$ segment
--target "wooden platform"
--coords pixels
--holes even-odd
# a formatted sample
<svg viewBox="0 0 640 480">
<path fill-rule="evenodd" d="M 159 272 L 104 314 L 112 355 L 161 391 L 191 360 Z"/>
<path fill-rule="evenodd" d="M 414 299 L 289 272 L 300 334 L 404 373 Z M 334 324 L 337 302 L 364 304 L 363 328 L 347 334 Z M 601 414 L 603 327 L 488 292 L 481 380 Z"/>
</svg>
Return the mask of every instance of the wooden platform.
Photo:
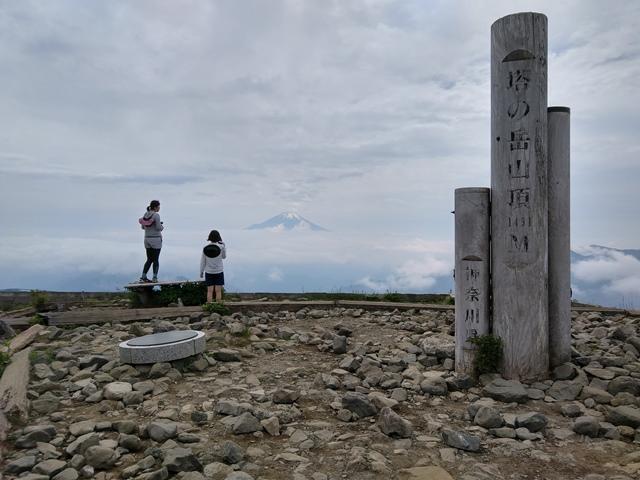
<svg viewBox="0 0 640 480">
<path fill-rule="evenodd" d="M 199 279 L 199 280 L 173 281 L 147 282 L 137 282 L 128 284 L 124 286 L 125 289 L 132 290 L 151 288 L 158 286 L 180 285 L 190 283 L 201 283 L 204 281 Z"/>
</svg>

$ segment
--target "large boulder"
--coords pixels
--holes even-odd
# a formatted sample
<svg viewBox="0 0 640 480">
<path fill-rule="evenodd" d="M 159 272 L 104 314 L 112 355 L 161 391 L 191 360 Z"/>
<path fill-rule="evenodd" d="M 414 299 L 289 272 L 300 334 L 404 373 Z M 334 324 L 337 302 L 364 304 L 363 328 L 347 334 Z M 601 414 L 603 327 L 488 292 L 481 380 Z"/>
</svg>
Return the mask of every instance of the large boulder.
<svg viewBox="0 0 640 480">
<path fill-rule="evenodd" d="M 507 380 L 500 378 L 496 378 L 483 388 L 483 394 L 491 398 L 507 403 L 515 402 L 520 403 L 525 403 L 528 399 L 528 394 L 524 386 L 518 381 Z"/>
<path fill-rule="evenodd" d="M 561 401 L 571 401 L 575 400 L 582 391 L 583 385 L 578 383 L 566 380 L 562 380 L 554 382 L 552 386 L 548 389 L 546 393 L 550 396 L 556 400 Z"/>
<path fill-rule="evenodd" d="M 537 432 L 545 428 L 548 422 L 548 420 L 546 416 L 538 412 L 530 412 L 523 414 L 517 415 L 515 425 L 517 428 L 522 427 L 527 428 L 531 432 Z"/>
<path fill-rule="evenodd" d="M 409 438 L 413 435 L 413 428 L 411 423 L 396 413 L 390 407 L 384 407 L 380 412 L 378 419 L 378 425 L 381 431 L 386 435 L 394 437 Z"/>
<path fill-rule="evenodd" d="M 478 410 L 473 419 L 474 423 L 488 429 L 493 428 L 498 428 L 503 426 L 504 422 L 503 418 L 499 411 L 494 408 L 487 406 L 481 406 Z"/>
<path fill-rule="evenodd" d="M 127 382 L 112 382 L 105 385 L 103 392 L 104 398 L 108 400 L 122 400 L 125 394 L 132 391 L 133 389 L 132 385 Z"/>
<path fill-rule="evenodd" d="M 372 416 L 377 413 L 377 409 L 367 396 L 361 393 L 355 392 L 347 392 L 342 399 L 342 407 L 356 414 L 361 418 Z"/>
<path fill-rule="evenodd" d="M 203 468 L 201 464 L 190 449 L 184 448 L 176 448 L 165 451 L 164 459 L 162 465 L 167 468 L 168 471 L 174 473 L 180 472 L 201 471 Z"/>
<path fill-rule="evenodd" d="M 606 416 L 607 421 L 615 425 L 622 425 L 634 428 L 640 427 L 640 409 L 627 405 L 612 408 L 609 410 Z"/>
<path fill-rule="evenodd" d="M 629 376 L 619 376 L 610 381 L 607 388 L 608 392 L 614 396 L 619 393 L 624 392 L 629 393 L 635 396 L 640 396 L 640 379 Z"/>
<path fill-rule="evenodd" d="M 445 444 L 454 448 L 472 452 L 476 452 L 480 450 L 480 438 L 462 431 L 456 431 L 448 429 L 444 429 L 442 432 L 442 437 Z"/>
</svg>

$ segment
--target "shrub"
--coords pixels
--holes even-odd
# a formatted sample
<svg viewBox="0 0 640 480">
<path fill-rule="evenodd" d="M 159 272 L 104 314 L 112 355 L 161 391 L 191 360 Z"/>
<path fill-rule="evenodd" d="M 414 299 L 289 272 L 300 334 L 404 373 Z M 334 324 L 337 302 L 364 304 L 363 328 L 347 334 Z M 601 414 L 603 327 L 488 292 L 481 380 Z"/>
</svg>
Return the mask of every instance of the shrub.
<svg viewBox="0 0 640 480">
<path fill-rule="evenodd" d="M 501 338 L 490 334 L 470 338 L 468 339 L 469 343 L 476 345 L 477 349 L 475 353 L 474 367 L 476 375 L 480 375 L 486 373 L 493 373 L 498 371 L 503 355 L 503 343 Z"/>
<path fill-rule="evenodd" d="M 3 372 L 10 362 L 10 356 L 7 352 L 1 351 L 0 352 L 0 376 L 2 376 Z"/>
<path fill-rule="evenodd" d="M 402 297 L 400 293 L 396 292 L 388 292 L 383 296 L 383 300 L 389 302 L 400 302 L 402 301 Z"/>
<path fill-rule="evenodd" d="M 46 310 L 48 301 L 49 301 L 49 297 L 46 292 L 35 290 L 30 291 L 31 297 L 31 304 L 34 309 L 38 312 L 42 312 Z"/>
<path fill-rule="evenodd" d="M 227 307 L 220 303 L 216 302 L 209 302 L 211 303 L 206 303 L 202 305 L 203 311 L 210 313 L 217 313 L 221 315 L 227 315 L 231 312 Z"/>
<path fill-rule="evenodd" d="M 29 320 L 29 324 L 33 326 L 38 324 L 40 325 L 44 325 L 46 324 L 45 319 L 42 315 L 36 313 L 36 314 L 32 316 Z"/>
</svg>

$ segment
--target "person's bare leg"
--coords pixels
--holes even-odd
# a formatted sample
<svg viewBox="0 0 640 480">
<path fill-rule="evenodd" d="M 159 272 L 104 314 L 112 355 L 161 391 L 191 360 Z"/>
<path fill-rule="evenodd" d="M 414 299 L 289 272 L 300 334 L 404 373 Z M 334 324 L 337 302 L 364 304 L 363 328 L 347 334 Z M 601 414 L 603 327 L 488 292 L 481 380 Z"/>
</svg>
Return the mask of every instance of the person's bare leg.
<svg viewBox="0 0 640 480">
<path fill-rule="evenodd" d="M 216 297 L 216 301 L 219 302 L 222 300 L 222 286 L 218 285 L 216 285 L 215 288 Z"/>
<path fill-rule="evenodd" d="M 207 303 L 211 303 L 213 300 L 213 298 L 214 286 L 208 286 L 207 289 Z"/>
</svg>

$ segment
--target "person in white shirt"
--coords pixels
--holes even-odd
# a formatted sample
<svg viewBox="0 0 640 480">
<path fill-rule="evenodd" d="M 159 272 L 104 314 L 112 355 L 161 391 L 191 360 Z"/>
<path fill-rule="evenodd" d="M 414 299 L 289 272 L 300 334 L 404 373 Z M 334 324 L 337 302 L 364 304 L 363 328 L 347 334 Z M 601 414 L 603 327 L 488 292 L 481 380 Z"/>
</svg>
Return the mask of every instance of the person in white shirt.
<svg viewBox="0 0 640 480">
<path fill-rule="evenodd" d="M 216 302 L 222 302 L 222 289 L 224 285 L 223 258 L 226 259 L 226 247 L 221 237 L 220 233 L 216 230 L 212 230 L 207 238 L 209 242 L 203 249 L 200 265 L 200 278 L 205 278 L 205 283 L 207 287 L 207 302 L 212 302 L 214 291 L 215 293 Z"/>
</svg>

